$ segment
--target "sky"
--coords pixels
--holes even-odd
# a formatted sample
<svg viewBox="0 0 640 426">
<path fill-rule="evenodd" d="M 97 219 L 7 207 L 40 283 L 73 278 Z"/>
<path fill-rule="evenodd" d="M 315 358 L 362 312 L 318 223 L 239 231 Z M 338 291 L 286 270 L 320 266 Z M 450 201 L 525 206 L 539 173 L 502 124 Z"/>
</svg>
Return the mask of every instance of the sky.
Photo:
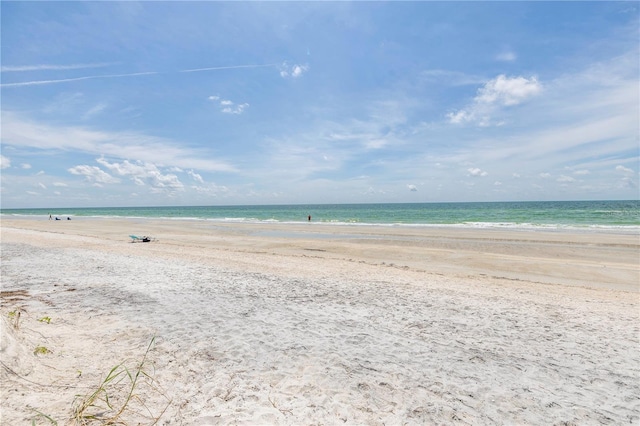
<svg viewBox="0 0 640 426">
<path fill-rule="evenodd" d="M 640 165 L 640 11 L 635 2 L 40 2 L 1 2 L 1 208 L 435 202 L 638 199 Z"/>
</svg>

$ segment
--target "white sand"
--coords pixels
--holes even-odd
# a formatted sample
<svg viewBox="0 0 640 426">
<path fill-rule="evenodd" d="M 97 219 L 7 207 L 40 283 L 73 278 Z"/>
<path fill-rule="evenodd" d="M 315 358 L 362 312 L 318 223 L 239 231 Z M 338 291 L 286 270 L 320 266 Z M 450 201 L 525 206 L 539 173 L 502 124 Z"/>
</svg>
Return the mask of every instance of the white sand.
<svg viewBox="0 0 640 426">
<path fill-rule="evenodd" d="M 3 219 L 1 229 L 2 264 L 1 425 L 51 424 L 40 412 L 66 425 L 76 396 L 94 391 L 112 367 L 122 362 L 133 370 L 155 335 L 146 368 L 152 380 L 141 380 L 122 419 L 128 424 L 152 424 L 151 417 L 160 417 L 158 424 L 185 425 L 236 424 L 640 424 L 640 268 L 638 235 L 586 233 L 397 228 L 217 224 L 206 222 L 107 220 L 48 221 Z M 129 233 L 154 235 L 158 242 L 130 244 Z M 110 389 L 116 407 L 125 389 Z M 46 347 L 50 353 L 34 355 L 36 347 Z M 21 312 L 17 329 L 10 313 Z"/>
</svg>

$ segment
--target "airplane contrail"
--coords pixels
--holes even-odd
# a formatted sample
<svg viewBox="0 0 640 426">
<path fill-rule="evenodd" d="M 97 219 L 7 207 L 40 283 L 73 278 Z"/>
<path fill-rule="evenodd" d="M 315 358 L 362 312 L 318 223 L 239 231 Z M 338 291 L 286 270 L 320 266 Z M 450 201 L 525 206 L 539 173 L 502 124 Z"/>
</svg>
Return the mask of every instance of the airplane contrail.
<svg viewBox="0 0 640 426">
<path fill-rule="evenodd" d="M 118 63 L 96 63 L 92 64 L 82 64 L 60 65 L 43 64 L 37 65 L 13 66 L 4 66 L 0 67 L 0 72 L 19 72 L 28 71 L 51 70 L 69 70 L 89 68 L 97 68 L 109 66 L 117 64 Z"/>
<path fill-rule="evenodd" d="M 162 72 L 152 71 L 150 72 L 144 72 L 124 74 L 100 75 L 88 76 L 72 78 L 51 80 L 40 80 L 12 83 L 6 83 L 0 84 L 0 87 L 16 87 L 37 85 L 54 84 L 85 80 L 104 78 L 117 78 L 139 76 L 161 74 L 165 74 L 169 72 Z M 259 65 L 241 65 L 203 68 L 182 70 L 176 71 L 180 73 L 210 71 L 230 69 L 253 68 L 270 67 L 278 65 L 276 64 L 263 64 Z M 12 67 L 15 68 L 21 68 L 26 71 L 28 67 Z M 65 68 L 69 70 L 73 68 Z M 54 68 L 57 69 L 64 69 L 62 68 Z"/>
<path fill-rule="evenodd" d="M 234 66 L 214 67 L 206 68 L 190 69 L 178 71 L 182 73 L 189 72 L 195 72 L 206 71 L 217 70 L 232 69 L 249 68 L 253 68 L 270 67 L 278 65 L 279 64 L 264 64 L 260 65 L 238 65 Z"/>
<path fill-rule="evenodd" d="M 143 72 L 139 73 L 121 74 L 88 76 L 73 78 L 53 80 L 40 80 L 24 82 L 12 83 L 6 83 L 0 84 L 0 87 L 12 87 L 27 86 L 36 85 L 53 84 L 84 80 L 92 79 L 107 78 L 114 78 L 136 76 L 159 74 L 159 72 Z"/>
</svg>

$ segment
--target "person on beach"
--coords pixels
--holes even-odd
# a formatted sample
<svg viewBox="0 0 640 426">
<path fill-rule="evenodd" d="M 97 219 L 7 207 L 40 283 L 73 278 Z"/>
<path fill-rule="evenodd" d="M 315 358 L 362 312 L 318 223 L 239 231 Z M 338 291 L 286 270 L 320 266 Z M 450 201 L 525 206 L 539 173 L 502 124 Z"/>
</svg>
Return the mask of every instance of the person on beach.
<svg viewBox="0 0 640 426">
<path fill-rule="evenodd" d="M 308 220 L 310 223 L 311 219 L 311 215 L 308 216 Z"/>
<path fill-rule="evenodd" d="M 50 213 L 49 218 L 49 220 L 52 220 L 52 216 Z"/>
</svg>

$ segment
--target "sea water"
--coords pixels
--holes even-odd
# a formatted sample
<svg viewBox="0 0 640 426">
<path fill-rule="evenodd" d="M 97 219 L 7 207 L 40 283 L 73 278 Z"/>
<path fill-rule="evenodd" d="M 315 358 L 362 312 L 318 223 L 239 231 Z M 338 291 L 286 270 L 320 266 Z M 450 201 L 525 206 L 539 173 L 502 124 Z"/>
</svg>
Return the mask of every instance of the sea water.
<svg viewBox="0 0 640 426">
<path fill-rule="evenodd" d="M 285 223 L 308 222 L 310 216 L 313 223 L 349 224 L 379 226 L 429 226 L 527 228 L 561 229 L 566 228 L 593 229 L 614 229 L 640 232 L 640 200 L 623 201 L 589 201 L 434 203 L 382 204 L 335 204 L 299 205 L 202 206 L 89 208 L 23 209 L 0 209 L 2 216 L 13 215 L 49 218 L 49 214 L 62 218 L 99 217 L 156 218 L 182 220 L 201 220 L 231 222 L 268 222 Z"/>
</svg>

